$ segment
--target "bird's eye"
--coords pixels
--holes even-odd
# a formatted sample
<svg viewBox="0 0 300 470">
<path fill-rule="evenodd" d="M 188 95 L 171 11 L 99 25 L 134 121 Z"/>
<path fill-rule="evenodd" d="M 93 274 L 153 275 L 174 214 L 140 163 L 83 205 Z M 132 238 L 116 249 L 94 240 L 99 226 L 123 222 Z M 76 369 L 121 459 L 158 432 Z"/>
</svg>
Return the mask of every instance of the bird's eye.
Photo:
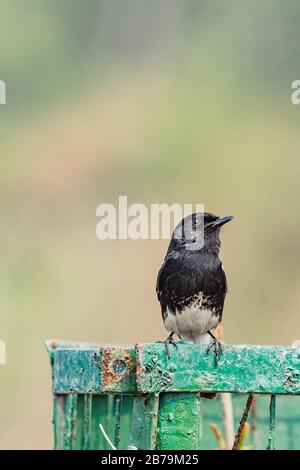
<svg viewBox="0 0 300 470">
<path fill-rule="evenodd" d="M 202 224 L 202 219 L 198 217 L 194 219 L 193 219 L 192 223 L 192 227 L 193 231 L 196 231 L 198 227 Z"/>
</svg>

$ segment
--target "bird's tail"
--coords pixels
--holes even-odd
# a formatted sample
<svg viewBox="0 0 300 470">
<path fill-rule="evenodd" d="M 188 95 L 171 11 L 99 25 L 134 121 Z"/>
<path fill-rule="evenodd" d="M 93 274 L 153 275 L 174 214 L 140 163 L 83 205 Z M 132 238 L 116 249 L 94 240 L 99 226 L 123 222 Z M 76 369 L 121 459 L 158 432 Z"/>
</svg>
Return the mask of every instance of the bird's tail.
<svg viewBox="0 0 300 470">
<path fill-rule="evenodd" d="M 195 339 L 194 337 L 192 342 L 195 344 L 209 344 L 211 339 L 209 335 L 206 332 L 206 334 L 199 336 L 198 335 Z"/>
</svg>

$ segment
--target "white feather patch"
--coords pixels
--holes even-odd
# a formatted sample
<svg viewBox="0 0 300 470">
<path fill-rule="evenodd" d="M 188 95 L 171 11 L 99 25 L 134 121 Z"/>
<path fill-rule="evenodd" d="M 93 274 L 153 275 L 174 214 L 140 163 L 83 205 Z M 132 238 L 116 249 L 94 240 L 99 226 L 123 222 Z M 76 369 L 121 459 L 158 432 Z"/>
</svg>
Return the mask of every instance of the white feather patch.
<svg viewBox="0 0 300 470">
<path fill-rule="evenodd" d="M 205 309 L 200 310 L 198 305 L 192 305 L 184 309 L 179 314 L 178 310 L 174 315 L 167 307 L 166 316 L 164 322 L 166 328 L 170 333 L 175 332 L 182 340 L 197 343 L 209 343 L 210 338 L 206 331 L 216 328 L 219 322 L 219 318 L 215 315 L 214 311 Z"/>
</svg>

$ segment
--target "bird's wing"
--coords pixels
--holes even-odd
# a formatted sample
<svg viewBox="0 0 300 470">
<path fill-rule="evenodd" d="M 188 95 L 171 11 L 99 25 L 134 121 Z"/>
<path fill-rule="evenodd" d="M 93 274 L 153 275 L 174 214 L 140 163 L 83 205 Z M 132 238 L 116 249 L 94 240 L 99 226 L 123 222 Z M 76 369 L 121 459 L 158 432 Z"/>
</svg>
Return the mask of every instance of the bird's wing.
<svg viewBox="0 0 300 470">
<path fill-rule="evenodd" d="M 228 287 L 226 275 L 224 269 L 223 264 L 221 264 L 221 270 L 223 274 L 224 282 L 224 295 L 226 295 L 228 291 Z"/>
<path fill-rule="evenodd" d="M 176 256 L 167 256 L 159 271 L 158 274 L 156 286 L 156 291 L 159 302 L 164 292 L 174 284 L 174 285 L 178 284 L 178 280 L 181 276 L 181 272 L 182 266 L 180 262 Z"/>
<path fill-rule="evenodd" d="M 225 273 L 222 267 L 221 262 L 211 271 L 207 269 L 193 257 L 174 256 L 170 255 L 166 259 L 161 268 L 158 274 L 156 289 L 157 295 L 164 313 L 167 306 L 173 311 L 189 298 L 193 299 L 193 296 L 203 293 L 205 301 L 210 301 L 220 306 L 220 315 L 222 312 L 227 289 L 227 285 Z"/>
</svg>

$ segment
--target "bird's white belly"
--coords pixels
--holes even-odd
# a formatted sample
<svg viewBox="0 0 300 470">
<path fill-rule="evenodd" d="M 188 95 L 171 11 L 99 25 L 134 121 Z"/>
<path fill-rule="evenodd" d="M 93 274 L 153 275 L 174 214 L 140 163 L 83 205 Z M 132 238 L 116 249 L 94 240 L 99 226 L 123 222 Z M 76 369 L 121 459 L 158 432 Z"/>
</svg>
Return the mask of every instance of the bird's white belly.
<svg viewBox="0 0 300 470">
<path fill-rule="evenodd" d="M 195 343 L 209 343 L 210 338 L 206 331 L 216 328 L 219 322 L 219 319 L 212 310 L 202 309 L 200 310 L 198 306 L 191 305 L 191 306 L 184 309 L 179 313 L 177 310 L 175 315 L 167 308 L 165 320 L 164 321 L 166 329 L 170 332 L 175 332 L 183 340 Z"/>
</svg>

